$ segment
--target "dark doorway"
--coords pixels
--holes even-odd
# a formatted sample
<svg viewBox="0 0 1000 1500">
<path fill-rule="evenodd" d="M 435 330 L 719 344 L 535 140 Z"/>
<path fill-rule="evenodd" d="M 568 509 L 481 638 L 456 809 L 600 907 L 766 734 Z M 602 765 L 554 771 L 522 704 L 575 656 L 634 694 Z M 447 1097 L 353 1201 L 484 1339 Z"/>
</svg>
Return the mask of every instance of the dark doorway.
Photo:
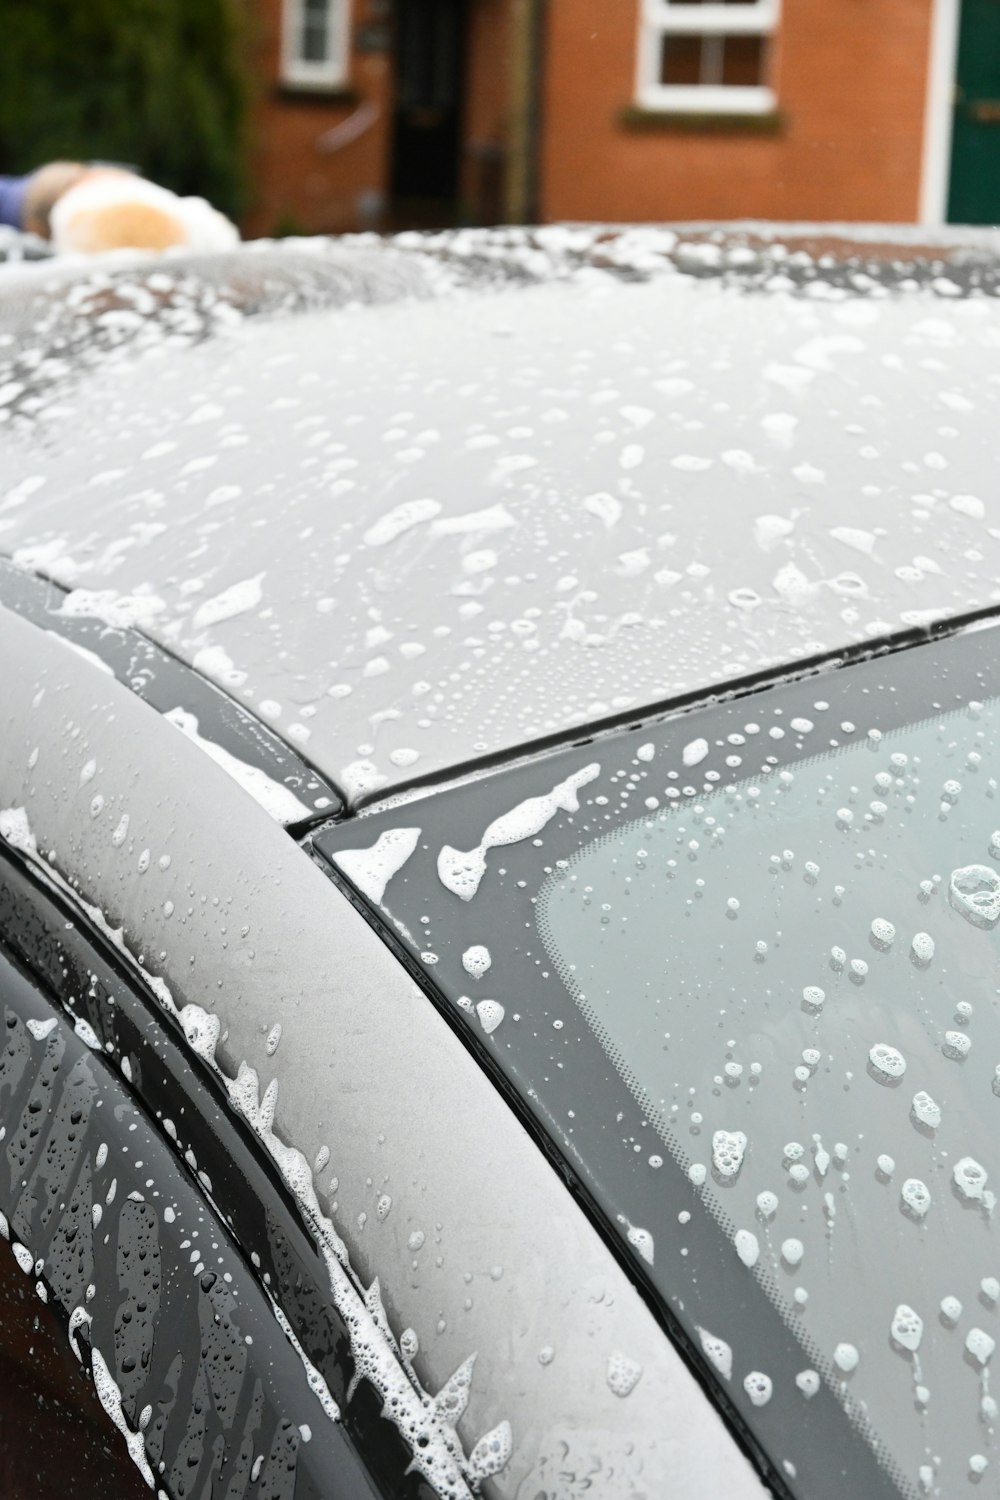
<svg viewBox="0 0 1000 1500">
<path fill-rule="evenodd" d="M 396 221 L 428 226 L 454 223 L 458 193 L 465 25 L 465 0 L 397 0 L 396 87 L 392 173 L 393 216 Z"/>
<path fill-rule="evenodd" d="M 950 222 L 992 225 L 1000 223 L 1000 0 L 962 0 L 954 113 L 950 188 L 947 217 Z"/>
</svg>

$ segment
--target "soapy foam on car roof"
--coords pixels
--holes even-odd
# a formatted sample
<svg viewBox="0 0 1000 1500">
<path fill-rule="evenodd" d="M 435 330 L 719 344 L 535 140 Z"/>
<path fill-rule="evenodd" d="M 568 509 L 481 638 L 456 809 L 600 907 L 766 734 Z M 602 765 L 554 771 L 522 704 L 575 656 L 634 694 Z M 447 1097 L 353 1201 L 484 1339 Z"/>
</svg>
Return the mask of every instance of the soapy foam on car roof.
<svg viewBox="0 0 1000 1500">
<path fill-rule="evenodd" d="M 175 707 L 163 715 L 224 769 L 267 812 L 279 822 L 291 823 L 310 816 L 311 810 L 286 787 L 269 776 L 260 768 L 241 760 L 223 747 L 201 735 L 197 716 L 179 707 Z"/>
<path fill-rule="evenodd" d="M 370 848 L 341 850 L 334 855 L 334 862 L 361 892 L 377 905 L 382 902 L 387 884 L 405 864 L 415 850 L 422 830 L 418 827 L 403 827 L 384 831 Z"/>
<path fill-rule="evenodd" d="M 439 853 L 437 865 L 439 878 L 444 886 L 465 901 L 471 900 L 476 894 L 486 869 L 486 853 L 490 849 L 514 843 L 538 834 L 559 810 L 574 812 L 579 808 L 577 792 L 600 775 L 600 764 L 590 763 L 560 782 L 547 794 L 527 799 L 489 824 L 477 848 L 464 852 L 445 844 Z"/>
</svg>

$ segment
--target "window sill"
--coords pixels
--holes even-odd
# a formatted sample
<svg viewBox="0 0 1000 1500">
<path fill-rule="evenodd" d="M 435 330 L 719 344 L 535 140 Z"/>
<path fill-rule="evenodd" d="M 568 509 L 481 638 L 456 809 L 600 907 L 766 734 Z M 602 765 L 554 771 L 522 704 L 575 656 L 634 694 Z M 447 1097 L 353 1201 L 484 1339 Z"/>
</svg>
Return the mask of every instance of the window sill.
<svg viewBox="0 0 1000 1500">
<path fill-rule="evenodd" d="M 281 80 L 274 86 L 273 97 L 279 100 L 287 102 L 322 104 L 328 106 L 332 105 L 355 106 L 360 102 L 360 96 L 357 90 L 345 83 L 329 84 Z"/>
<path fill-rule="evenodd" d="M 639 132 L 758 136 L 774 136 L 783 134 L 787 127 L 787 117 L 777 109 L 764 112 L 740 113 L 707 110 L 703 112 L 658 109 L 629 104 L 618 111 L 617 122 L 623 129 Z"/>
</svg>

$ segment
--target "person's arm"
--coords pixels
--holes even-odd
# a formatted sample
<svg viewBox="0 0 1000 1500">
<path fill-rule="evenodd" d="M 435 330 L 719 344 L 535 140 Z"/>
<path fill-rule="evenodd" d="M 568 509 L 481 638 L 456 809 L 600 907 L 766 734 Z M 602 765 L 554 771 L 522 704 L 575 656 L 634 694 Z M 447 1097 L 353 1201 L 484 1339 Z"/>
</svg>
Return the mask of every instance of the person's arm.
<svg viewBox="0 0 1000 1500">
<path fill-rule="evenodd" d="M 24 208 L 30 174 L 20 176 L 0 176 L 0 225 L 20 229 L 24 228 Z"/>
<path fill-rule="evenodd" d="M 39 167 L 25 179 L 21 228 L 49 239 L 51 232 L 51 210 L 60 197 L 93 170 L 82 163 L 70 161 L 54 161 Z"/>
</svg>

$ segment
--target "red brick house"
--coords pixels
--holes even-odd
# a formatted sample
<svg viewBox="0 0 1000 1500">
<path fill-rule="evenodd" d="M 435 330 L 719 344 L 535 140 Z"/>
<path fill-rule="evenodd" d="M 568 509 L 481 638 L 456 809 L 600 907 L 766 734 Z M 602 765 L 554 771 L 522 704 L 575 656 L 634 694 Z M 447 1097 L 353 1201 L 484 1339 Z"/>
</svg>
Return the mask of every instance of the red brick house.
<svg viewBox="0 0 1000 1500">
<path fill-rule="evenodd" d="M 985 223 L 1000 220 L 1000 4 L 995 0 L 257 0 L 259 88 L 255 127 L 256 203 L 245 227 L 251 234 L 513 221 L 741 218 Z"/>
</svg>

